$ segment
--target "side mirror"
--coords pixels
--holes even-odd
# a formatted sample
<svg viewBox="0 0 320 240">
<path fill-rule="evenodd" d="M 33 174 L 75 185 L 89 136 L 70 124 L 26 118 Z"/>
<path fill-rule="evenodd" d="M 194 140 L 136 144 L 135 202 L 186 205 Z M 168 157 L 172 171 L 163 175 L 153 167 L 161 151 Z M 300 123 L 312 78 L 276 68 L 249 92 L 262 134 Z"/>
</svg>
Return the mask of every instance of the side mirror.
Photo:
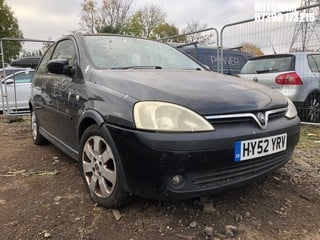
<svg viewBox="0 0 320 240">
<path fill-rule="evenodd" d="M 49 61 L 47 66 L 48 70 L 50 73 L 59 74 L 64 74 L 70 76 L 71 76 L 74 74 L 74 70 L 70 65 L 69 67 L 68 60 L 66 59 L 54 59 Z"/>
</svg>

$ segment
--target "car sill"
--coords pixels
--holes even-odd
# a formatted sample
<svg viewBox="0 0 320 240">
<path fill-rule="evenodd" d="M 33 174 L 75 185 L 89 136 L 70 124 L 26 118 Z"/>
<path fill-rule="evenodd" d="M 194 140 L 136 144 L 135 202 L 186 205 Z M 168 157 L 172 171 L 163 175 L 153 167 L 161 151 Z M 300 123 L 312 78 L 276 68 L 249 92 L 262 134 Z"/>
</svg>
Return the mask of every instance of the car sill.
<svg viewBox="0 0 320 240">
<path fill-rule="evenodd" d="M 69 156 L 73 158 L 74 160 L 78 161 L 79 152 L 75 150 L 69 146 L 63 143 L 62 141 L 51 134 L 44 129 L 40 127 L 39 130 L 40 134 L 42 135 L 49 141 L 60 149 Z"/>
</svg>

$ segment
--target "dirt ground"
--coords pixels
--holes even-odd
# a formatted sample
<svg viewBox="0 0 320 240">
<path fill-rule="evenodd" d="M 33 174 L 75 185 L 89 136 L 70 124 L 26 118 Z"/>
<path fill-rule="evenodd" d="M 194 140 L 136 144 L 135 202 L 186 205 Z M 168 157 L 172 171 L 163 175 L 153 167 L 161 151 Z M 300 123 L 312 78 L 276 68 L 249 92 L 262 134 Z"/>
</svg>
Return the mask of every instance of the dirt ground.
<svg viewBox="0 0 320 240">
<path fill-rule="evenodd" d="M 130 204 L 119 210 L 104 209 L 92 202 L 86 192 L 82 183 L 76 162 L 61 152 L 54 145 L 36 146 L 32 143 L 29 127 L 30 122 L 27 117 L 23 121 L 5 124 L 0 116 L 0 239 L 124 239 L 128 240 L 153 239 L 183 240 L 210 239 L 302 239 L 307 240 L 320 239 L 320 127 L 302 127 L 301 139 L 292 159 L 286 166 L 265 178 L 243 187 L 210 196 L 206 198 L 175 202 L 163 202 L 146 200 L 139 198 L 134 198 Z"/>
</svg>

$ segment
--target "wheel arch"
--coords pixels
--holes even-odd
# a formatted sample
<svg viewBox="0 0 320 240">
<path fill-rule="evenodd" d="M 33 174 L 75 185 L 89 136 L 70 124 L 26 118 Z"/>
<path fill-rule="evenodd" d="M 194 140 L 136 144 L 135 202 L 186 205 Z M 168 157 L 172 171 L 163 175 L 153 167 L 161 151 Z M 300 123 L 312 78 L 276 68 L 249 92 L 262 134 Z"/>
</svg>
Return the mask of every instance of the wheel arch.
<svg viewBox="0 0 320 240">
<path fill-rule="evenodd" d="M 123 186 L 125 190 L 129 193 L 130 191 L 128 185 L 126 176 L 118 150 L 106 125 L 104 125 L 105 122 L 103 117 L 96 111 L 91 109 L 92 110 L 87 110 L 86 112 L 82 113 L 79 119 L 78 129 L 78 133 L 77 137 L 80 145 L 81 141 L 81 138 L 86 129 L 92 125 L 97 125 L 103 132 L 104 130 L 106 134 L 110 136 L 114 145 L 115 151 L 114 153 L 120 161 L 119 162 L 119 173 L 121 177 Z"/>
<path fill-rule="evenodd" d="M 95 124 L 99 127 L 104 123 L 104 120 L 102 116 L 97 112 L 93 110 L 88 110 L 84 112 L 83 112 L 80 117 L 79 119 L 77 137 L 79 143 L 80 143 L 82 135 L 87 128 L 92 125 Z"/>
</svg>

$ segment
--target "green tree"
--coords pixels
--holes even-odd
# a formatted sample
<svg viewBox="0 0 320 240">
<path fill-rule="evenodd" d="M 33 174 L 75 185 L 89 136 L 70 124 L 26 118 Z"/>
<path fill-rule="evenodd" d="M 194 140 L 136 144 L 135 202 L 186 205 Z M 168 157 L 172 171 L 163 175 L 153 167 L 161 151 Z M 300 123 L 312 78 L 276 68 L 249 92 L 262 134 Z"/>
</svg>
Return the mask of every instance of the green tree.
<svg viewBox="0 0 320 240">
<path fill-rule="evenodd" d="M 137 36 L 142 36 L 143 34 L 144 28 L 142 18 L 142 13 L 141 11 L 137 11 L 131 18 L 129 22 L 126 30 L 126 34 Z"/>
<path fill-rule="evenodd" d="M 156 39 L 168 37 L 177 35 L 179 34 L 179 30 L 176 26 L 168 24 L 169 23 L 162 23 L 155 27 L 155 28 L 151 37 L 152 38 Z"/>
<path fill-rule="evenodd" d="M 130 0 L 103 0 L 99 5 L 96 0 L 83 0 L 81 7 L 82 7 L 80 19 L 80 27 L 82 31 L 87 32 L 93 33 L 97 32 L 102 33 L 124 33 L 130 18 L 130 12 L 132 1 Z"/>
<path fill-rule="evenodd" d="M 141 17 L 143 26 L 144 27 L 143 32 L 143 37 L 148 38 L 150 38 L 152 36 L 154 29 L 160 25 L 161 24 L 165 22 L 166 13 L 164 12 L 162 8 L 156 5 L 152 4 L 146 6 L 140 10 L 142 15 Z"/>
<path fill-rule="evenodd" d="M 100 9 L 100 12 L 98 26 L 97 30 L 98 32 L 107 33 L 118 33 L 120 34 L 125 32 L 130 18 L 130 11 L 132 4 L 132 0 L 103 0 L 102 5 Z"/>
<path fill-rule="evenodd" d="M 141 8 L 132 15 L 126 29 L 125 33 L 129 34 L 146 38 L 156 38 L 158 33 L 154 32 L 156 28 L 160 26 L 161 24 L 165 24 L 165 18 L 166 14 L 161 7 L 158 6 L 153 4 L 149 4 Z"/>
<path fill-rule="evenodd" d="M 19 28 L 18 22 L 10 8 L 4 1 L 5 0 L 0 0 L 0 38 L 11 37 L 17 38 L 21 38 L 24 36 L 23 35 Z M 3 41 L 4 57 L 5 63 L 9 63 L 12 58 L 16 58 L 18 56 L 20 49 L 21 51 L 22 46 L 21 42 L 15 41 Z"/>
</svg>

